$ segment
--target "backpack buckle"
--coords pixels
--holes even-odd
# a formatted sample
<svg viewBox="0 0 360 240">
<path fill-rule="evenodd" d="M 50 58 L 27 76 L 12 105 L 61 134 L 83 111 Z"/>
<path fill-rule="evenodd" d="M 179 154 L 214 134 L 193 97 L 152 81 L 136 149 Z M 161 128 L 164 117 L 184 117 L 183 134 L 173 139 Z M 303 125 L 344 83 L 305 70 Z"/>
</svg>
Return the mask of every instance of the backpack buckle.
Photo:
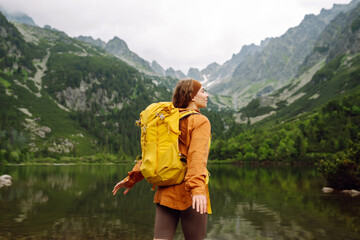
<svg viewBox="0 0 360 240">
<path fill-rule="evenodd" d="M 164 117 L 163 113 L 157 113 L 156 116 L 157 116 L 162 120 L 166 119 L 165 118 L 165 115 Z"/>
<path fill-rule="evenodd" d="M 187 157 L 184 155 L 180 153 L 179 154 L 181 163 L 182 162 L 187 163 Z"/>
</svg>

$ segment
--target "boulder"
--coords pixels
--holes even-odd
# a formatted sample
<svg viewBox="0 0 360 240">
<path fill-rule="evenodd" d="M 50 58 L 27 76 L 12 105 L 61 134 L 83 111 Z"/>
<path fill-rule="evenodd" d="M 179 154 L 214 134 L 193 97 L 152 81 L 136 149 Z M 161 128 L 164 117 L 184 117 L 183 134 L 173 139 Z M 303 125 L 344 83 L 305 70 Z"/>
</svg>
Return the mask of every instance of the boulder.
<svg viewBox="0 0 360 240">
<path fill-rule="evenodd" d="M 0 188 L 4 187 L 5 186 L 11 186 L 12 182 L 11 181 L 11 176 L 6 174 L 2 175 L 0 177 Z"/>
<path fill-rule="evenodd" d="M 334 189 L 329 187 L 323 187 L 322 190 L 322 192 L 326 193 L 330 193 L 334 191 Z"/>
</svg>

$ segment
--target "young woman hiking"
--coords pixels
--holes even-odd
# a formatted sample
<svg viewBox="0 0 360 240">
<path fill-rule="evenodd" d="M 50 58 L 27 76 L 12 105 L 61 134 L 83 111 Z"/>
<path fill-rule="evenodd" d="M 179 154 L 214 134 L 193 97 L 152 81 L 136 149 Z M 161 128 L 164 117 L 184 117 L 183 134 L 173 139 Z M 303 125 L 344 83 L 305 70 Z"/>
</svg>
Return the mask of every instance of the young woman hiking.
<svg viewBox="0 0 360 240">
<path fill-rule="evenodd" d="M 208 96 L 200 82 L 192 79 L 180 80 L 175 88 L 172 99 L 173 105 L 183 111 L 192 109 L 196 110 L 199 114 L 193 114 L 181 120 L 179 126 L 181 133 L 179 137 L 179 150 L 187 159 L 187 172 L 184 180 L 181 184 L 164 187 L 158 187 L 153 200 L 156 204 L 156 211 L 154 231 L 154 239 L 172 239 L 175 233 L 179 221 L 181 218 L 181 224 L 185 239 L 190 240 L 199 240 L 204 239 L 206 233 L 207 219 L 207 214 L 211 212 L 208 187 L 208 172 L 206 168 L 208 155 L 211 130 L 210 122 L 204 115 L 200 114 L 200 109 L 207 107 L 207 100 Z M 116 184 L 113 190 L 114 196 L 120 188 L 125 188 L 124 194 L 127 194 L 130 189 L 138 182 L 144 178 L 139 170 L 141 163 L 139 161 L 125 179 Z"/>
</svg>

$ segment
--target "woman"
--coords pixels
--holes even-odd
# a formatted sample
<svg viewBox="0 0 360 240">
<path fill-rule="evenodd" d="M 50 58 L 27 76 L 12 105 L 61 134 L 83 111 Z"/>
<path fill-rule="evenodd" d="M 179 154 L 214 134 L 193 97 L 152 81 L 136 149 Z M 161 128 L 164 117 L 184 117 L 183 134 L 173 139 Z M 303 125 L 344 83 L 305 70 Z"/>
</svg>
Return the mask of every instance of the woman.
<svg viewBox="0 0 360 240">
<path fill-rule="evenodd" d="M 206 232 L 207 218 L 207 214 L 211 212 L 208 188 L 208 172 L 206 168 L 209 149 L 210 136 L 211 128 L 209 120 L 203 115 L 199 114 L 193 114 L 181 120 L 179 125 L 181 133 L 179 137 L 179 149 L 181 153 L 187 157 L 187 172 L 184 180 L 181 184 L 165 187 L 158 187 L 153 200 L 156 204 L 156 212 L 154 232 L 154 239 L 172 239 L 175 233 L 180 218 L 185 239 L 204 239 Z M 180 80 L 174 91 L 172 101 L 174 105 L 182 111 L 193 109 L 200 113 L 200 108 L 206 108 L 208 96 L 200 82 L 192 79 Z M 134 166 L 133 170 L 128 175 L 125 179 L 116 184 L 113 190 L 114 196 L 120 188 L 126 188 L 124 194 L 128 193 L 135 183 L 143 179 L 139 168 L 141 164 L 141 162 Z"/>
</svg>

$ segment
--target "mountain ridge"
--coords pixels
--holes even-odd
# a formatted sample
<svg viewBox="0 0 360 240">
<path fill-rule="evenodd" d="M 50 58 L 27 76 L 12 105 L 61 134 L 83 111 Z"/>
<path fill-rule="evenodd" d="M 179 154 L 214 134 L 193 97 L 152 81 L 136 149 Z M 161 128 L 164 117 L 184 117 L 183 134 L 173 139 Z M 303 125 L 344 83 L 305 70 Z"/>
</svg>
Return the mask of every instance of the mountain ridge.
<svg viewBox="0 0 360 240">
<path fill-rule="evenodd" d="M 84 37 L 85 41 L 69 37 L 66 33 L 48 28 L 8 22 L 4 16 L 0 14 L 1 27 L 0 32 L 0 98 L 1 102 L 0 111 L 0 159 L 3 153 L 7 156 L 17 153 L 23 159 L 46 156 L 80 156 L 101 153 L 107 153 L 131 158 L 139 152 L 138 130 L 132 122 L 149 103 L 159 101 L 171 101 L 171 90 L 178 80 L 172 76 L 165 77 L 155 74 L 151 75 L 140 71 L 108 50 L 120 55 L 134 57 L 125 42 L 117 37 L 111 40 L 107 51 L 105 42 Z M 278 90 L 273 80 L 246 85 L 238 92 L 237 96 L 249 95 L 257 97 L 249 99 L 249 104 L 242 106 L 238 105 L 233 96 L 210 93 L 210 100 L 218 103 L 217 108 L 212 106 L 210 101 L 208 106 L 210 110 L 225 108 L 231 105 L 239 108 L 240 112 L 210 111 L 205 112 L 211 121 L 214 139 L 232 136 L 242 129 L 242 125 L 235 125 L 230 114 L 234 113 L 239 123 L 261 126 L 289 121 L 314 112 L 318 108 L 331 100 L 358 90 L 360 75 L 359 38 L 360 21 L 359 14 L 360 10 L 359 5 L 353 10 L 336 16 L 319 34 L 310 52 L 299 67 L 300 73 Z M 244 62 L 248 58 L 253 59 L 255 55 L 261 55 L 264 50 L 273 46 L 285 49 L 289 46 L 280 44 L 270 37 L 258 45 L 243 46 L 239 53 L 232 56 L 233 61 L 222 65 L 211 63 L 204 70 L 190 69 L 188 73 L 194 76 L 205 76 L 203 82 L 206 87 L 206 75 L 215 72 L 219 72 L 224 65 L 233 69 L 235 60 Z M 158 67 L 159 72 L 164 71 L 174 75 L 181 73 L 171 68 L 165 70 L 154 60 L 150 67 Z M 307 27 L 319 20 L 313 15 L 308 15 L 302 27 Z M 287 31 L 290 37 L 299 36 L 296 27 Z M 329 19 L 332 15 L 325 11 L 323 17 Z"/>
<path fill-rule="evenodd" d="M 272 119 L 287 116 L 287 118 L 292 118 L 304 111 L 309 112 L 331 100 L 350 93 L 359 89 L 360 84 L 359 80 L 360 62 L 360 2 L 354 9 L 347 13 L 341 13 L 331 21 L 319 36 L 312 51 L 305 60 L 300 68 L 299 75 L 287 85 L 267 96 L 258 98 L 260 102 L 257 108 L 268 108 L 266 114 L 270 114 L 259 119 L 261 111 L 256 114 L 252 115 L 254 124 L 256 116 L 259 121 L 267 118 Z M 250 108 L 247 106 L 245 112 Z"/>
<path fill-rule="evenodd" d="M 327 10 L 323 9 L 318 15 L 310 14 L 305 16 L 302 22 L 297 26 L 289 29 L 280 37 L 270 39 L 266 46 L 260 51 L 250 55 L 246 59 L 237 65 L 231 77 L 226 79 L 222 79 L 216 84 L 211 85 L 209 89 L 212 94 L 228 95 L 232 97 L 232 101 L 222 101 L 222 103 L 236 110 L 244 106 L 252 100 L 256 96 L 258 92 L 265 88 L 270 86 L 275 90 L 280 88 L 296 76 L 300 66 L 306 57 L 312 50 L 318 36 L 329 22 L 341 12 L 354 8 L 359 1 L 354 0 L 349 4 L 342 4 L 336 5 L 331 9 Z M 252 90 L 242 95 L 237 94 L 243 89 L 249 86 Z M 208 79 L 210 84 L 215 79 Z"/>
<path fill-rule="evenodd" d="M 22 23 L 25 24 L 33 26 L 36 26 L 36 24 L 33 19 L 26 14 L 21 12 L 19 12 L 11 13 L 2 8 L 0 4 L 0 12 L 4 13 L 3 14 L 9 21 Z"/>
<path fill-rule="evenodd" d="M 21 156 L 22 159 L 45 156 L 55 156 L 59 154 L 66 156 L 89 155 L 100 152 L 124 155 L 123 157 L 137 155 L 139 147 L 136 134 L 138 130 L 130 119 L 138 119 L 138 112 L 143 109 L 151 102 L 171 98 L 170 92 L 154 78 L 149 77 L 117 58 L 94 45 L 90 45 L 69 37 L 65 33 L 44 28 L 17 23 L 16 26 L 8 22 L 4 16 L 0 13 L 1 31 L 0 42 L 2 57 L 0 63 L 0 93 L 1 103 L 0 112 L 1 116 L 0 121 L 1 138 L 0 149 L 4 149 L 7 156 L 12 152 Z M 13 133 L 17 133 L 15 137 L 11 137 Z"/>
</svg>

